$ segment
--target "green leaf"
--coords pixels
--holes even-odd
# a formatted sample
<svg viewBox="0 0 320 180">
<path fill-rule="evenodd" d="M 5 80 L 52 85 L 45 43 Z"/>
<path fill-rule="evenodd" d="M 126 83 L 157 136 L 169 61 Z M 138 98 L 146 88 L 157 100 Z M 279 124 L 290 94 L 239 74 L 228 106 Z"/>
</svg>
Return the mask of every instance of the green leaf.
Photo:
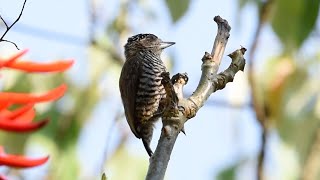
<svg viewBox="0 0 320 180">
<path fill-rule="evenodd" d="M 175 23 L 176 22 L 186 13 L 188 9 L 190 4 L 190 0 L 167 0 L 165 1 L 170 13 L 172 21 Z"/>
<path fill-rule="evenodd" d="M 224 171 L 221 171 L 217 177 L 217 180 L 234 180 L 236 176 L 236 174 L 237 166 L 232 166 L 228 168 L 223 170 Z"/>
<path fill-rule="evenodd" d="M 245 163 L 246 163 L 247 160 L 245 159 L 241 160 L 240 160 L 229 166 L 224 169 L 218 173 L 218 174 L 215 179 L 220 180 L 232 180 L 236 179 L 236 174 L 239 167 Z"/>
<path fill-rule="evenodd" d="M 285 52 L 291 52 L 299 49 L 302 44 L 306 39 L 314 28 L 318 14 L 319 8 L 319 4 L 320 0 L 279 0 L 275 1 L 274 8 L 274 12 L 272 20 L 272 25 L 273 29 L 277 35 L 280 39 L 284 46 Z"/>
</svg>

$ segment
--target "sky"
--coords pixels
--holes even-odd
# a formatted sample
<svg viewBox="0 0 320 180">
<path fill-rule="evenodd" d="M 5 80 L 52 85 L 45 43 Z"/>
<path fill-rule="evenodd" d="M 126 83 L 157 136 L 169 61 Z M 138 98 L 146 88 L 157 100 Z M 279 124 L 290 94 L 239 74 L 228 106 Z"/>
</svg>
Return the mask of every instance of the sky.
<svg viewBox="0 0 320 180">
<path fill-rule="evenodd" d="M 245 160 L 246 162 L 237 175 L 238 179 L 255 179 L 256 156 L 259 150 L 261 130 L 255 119 L 255 115 L 249 108 L 239 109 L 233 109 L 211 105 L 205 106 L 198 113 L 196 117 L 186 123 L 185 127 L 187 135 L 180 135 L 175 145 L 167 171 L 167 179 L 198 179 L 207 180 L 211 179 L 221 170 L 239 160 Z M 217 27 L 212 17 L 219 15 L 228 21 L 232 28 L 231 33 L 220 70 L 228 67 L 230 60 L 226 55 L 243 46 L 249 48 L 257 20 L 256 8 L 251 5 L 246 6 L 242 11 L 238 11 L 236 1 L 232 0 L 219 1 L 205 0 L 198 1 L 193 0 L 187 13 L 176 25 L 171 23 L 168 11 L 165 6 L 163 1 L 158 0 L 154 1 L 144 1 L 150 9 L 154 10 L 158 18 L 157 21 L 144 23 L 138 20 L 143 16 L 139 10 L 133 13 L 132 21 L 134 33 L 152 33 L 164 40 L 177 42 L 164 53 L 173 54 L 175 62 L 175 66 L 171 73 L 187 72 L 189 76 L 189 82 L 184 91 L 190 92 L 194 91 L 201 74 L 201 58 L 205 51 L 211 52 L 212 47 Z M 80 85 L 86 85 L 88 78 L 88 73 L 85 66 L 88 54 L 86 47 L 88 40 L 89 25 L 88 20 L 87 1 L 79 1 L 73 0 L 59 1 L 28 0 L 22 18 L 8 34 L 6 38 L 17 43 L 21 49 L 27 48 L 31 50 L 27 56 L 37 59 L 49 60 L 57 57 L 62 58 L 76 58 L 76 63 L 68 73 L 72 79 Z M 101 101 L 98 105 L 80 137 L 78 144 L 80 161 L 87 166 L 82 172 L 84 177 L 96 173 L 103 153 L 101 146 L 105 146 L 106 140 L 112 121 L 106 121 L 107 117 L 114 117 L 119 110 L 121 104 L 118 89 L 109 87 L 118 87 L 117 79 L 108 78 L 104 81 L 115 86 L 100 85 L 104 90 L 116 95 Z M 235 99 L 230 103 L 239 104 L 247 104 L 249 100 L 249 94 L 245 71 L 237 74 L 234 82 L 227 85 L 226 88 L 211 95 L 210 100 L 226 100 Z M 262 42 L 258 49 L 256 57 L 266 59 L 279 53 L 281 49 L 279 41 L 272 32 L 271 27 L 266 27 L 263 31 Z M 19 0 L 6 1 L 0 0 L 0 13 L 6 19 L 15 19 L 23 1 Z M 103 18 L 107 21 L 113 18 L 117 11 L 118 5 L 117 1 L 107 1 L 100 7 Z M 146 155 L 141 142 L 132 135 L 127 146 L 131 148 L 133 154 Z M 152 145 L 154 150 L 161 127 L 157 126 Z M 58 36 L 51 37 L 47 34 L 36 31 L 37 28 L 54 32 Z M 0 52 L 14 51 L 12 45 L 6 43 L 5 48 L 0 48 Z M 117 137 L 112 137 L 110 150 L 117 143 Z M 277 173 L 271 166 L 267 165 L 267 170 Z M 270 135 L 272 140 L 277 143 L 277 136 Z M 257 70 L 261 69 L 263 61 L 257 64 Z M 275 158 L 270 156 L 267 161 L 272 162 Z M 97 156 L 92 157 L 93 150 Z M 125 126 L 129 132 L 129 126 Z"/>
</svg>

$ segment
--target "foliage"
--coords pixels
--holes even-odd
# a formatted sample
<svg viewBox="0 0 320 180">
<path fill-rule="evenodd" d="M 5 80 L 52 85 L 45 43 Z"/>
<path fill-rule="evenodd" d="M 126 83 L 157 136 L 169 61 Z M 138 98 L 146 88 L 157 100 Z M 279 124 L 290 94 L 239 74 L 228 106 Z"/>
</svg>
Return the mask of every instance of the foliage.
<svg viewBox="0 0 320 180">
<path fill-rule="evenodd" d="M 174 23 L 181 19 L 183 16 L 187 11 L 190 5 L 190 0 L 165 0 L 167 6 L 169 10 L 169 12 L 171 16 L 171 18 Z"/>
<path fill-rule="evenodd" d="M 282 50 L 286 53 L 293 53 L 297 51 L 307 39 L 311 33 L 314 29 L 319 12 L 320 2 L 319 0 L 312 0 L 308 1 L 302 0 L 297 0 L 293 1 L 287 0 L 269 0 L 272 4 L 270 9 L 268 9 L 269 17 L 269 21 L 273 29 L 277 36 L 281 41 L 284 49 Z M 239 8 L 242 9 L 246 4 L 250 3 L 254 3 L 257 7 L 259 9 L 265 1 L 253 0 L 239 0 Z"/>
<path fill-rule="evenodd" d="M 285 52 L 289 52 L 291 53 L 299 49 L 303 43 L 308 37 L 314 28 L 318 16 L 320 1 L 318 0 L 309 0 L 311 1 L 299 0 L 294 1 L 288 0 L 279 0 L 275 2 L 271 22 L 273 29 L 281 41 L 283 45 Z"/>
<path fill-rule="evenodd" d="M 315 28 L 319 13 L 320 0 L 308 1 L 301 0 L 293 1 L 283 0 L 273 1 L 239 0 L 239 10 L 249 3 L 253 3 L 257 8 L 260 17 L 267 15 L 267 24 L 271 25 L 276 35 L 281 42 L 283 49 L 277 56 L 265 60 L 265 64 L 263 69 L 257 76 L 260 99 L 263 103 L 267 113 L 268 125 L 271 129 L 276 129 L 284 144 L 287 144 L 295 150 L 299 156 L 297 157 L 302 172 L 312 145 L 315 141 L 315 137 L 319 126 L 319 115 L 317 115 L 317 108 L 319 100 L 320 85 L 315 72 L 319 71 L 319 58 L 314 54 L 309 57 L 305 57 L 303 52 L 300 51 L 304 43 L 307 43 Z M 220 176 L 225 175 L 229 177 L 233 176 L 234 170 L 232 167 L 221 172 Z M 269 9 L 262 14 L 261 8 L 264 2 L 271 2 Z"/>
<path fill-rule="evenodd" d="M 219 180 L 232 180 L 236 179 L 236 173 L 238 165 L 233 165 L 230 167 L 226 168 L 223 170 L 218 174 L 216 179 Z"/>
</svg>

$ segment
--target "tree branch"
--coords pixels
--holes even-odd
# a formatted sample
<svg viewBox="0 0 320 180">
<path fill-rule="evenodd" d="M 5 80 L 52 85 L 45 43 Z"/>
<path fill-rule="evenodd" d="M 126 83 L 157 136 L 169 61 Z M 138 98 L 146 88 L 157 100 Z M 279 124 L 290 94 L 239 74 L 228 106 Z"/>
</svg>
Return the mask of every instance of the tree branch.
<svg viewBox="0 0 320 180">
<path fill-rule="evenodd" d="M 7 42 L 12 44 L 19 50 L 18 46 L 13 42 L 8 40 L 2 39 L 1 38 L 0 42 L 3 41 L 3 42 Z"/>
<path fill-rule="evenodd" d="M 202 67 L 202 73 L 200 81 L 198 86 L 196 90 L 193 94 L 189 99 L 195 104 L 196 108 L 197 109 L 202 108 L 203 104 L 208 98 L 213 91 L 213 86 L 212 86 L 210 78 L 211 78 L 216 75 L 226 46 L 228 39 L 230 35 L 229 33 L 231 29 L 227 21 L 218 16 L 217 15 L 214 19 L 218 25 L 218 32 L 214 42 L 213 48 L 211 54 L 207 53 L 206 52 L 204 56 L 202 59 L 203 62 Z"/>
<path fill-rule="evenodd" d="M 9 31 L 20 19 L 22 15 L 25 5 L 27 0 L 25 0 L 23 4 L 22 8 L 18 17 L 9 27 L 8 25 L 4 19 L 3 19 L 1 15 L 0 16 L 1 20 L 2 20 L 6 27 L 6 30 L 0 38 L 0 42 L 7 42 L 11 43 L 19 50 L 18 46 L 13 42 L 8 40 L 5 40 L 3 39 L 5 36 Z"/>
<path fill-rule="evenodd" d="M 268 0 L 264 2 L 263 3 L 260 9 L 259 16 L 259 20 L 257 28 L 255 32 L 252 44 L 250 48 L 249 58 L 250 60 L 248 64 L 248 76 L 249 84 L 251 88 L 251 97 L 253 106 L 256 116 L 257 121 L 258 121 L 262 128 L 261 140 L 261 144 L 260 151 L 258 156 L 257 171 L 257 180 L 262 180 L 263 178 L 263 168 L 265 153 L 266 146 L 267 142 L 268 128 L 267 116 L 266 115 L 264 101 L 259 101 L 258 96 L 257 84 L 256 83 L 254 73 L 254 58 L 256 50 L 258 45 L 259 39 L 263 25 L 268 19 L 269 18 L 274 0 Z"/>
<path fill-rule="evenodd" d="M 8 28 L 9 28 L 6 22 L 2 17 L 0 14 L 0 17 L 7 29 Z"/>
<path fill-rule="evenodd" d="M 162 180 L 164 177 L 171 153 L 178 135 L 183 130 L 184 124 L 187 120 L 195 116 L 197 111 L 202 107 L 210 95 L 217 90 L 223 89 L 228 82 L 232 82 L 235 75 L 239 70 L 243 70 L 245 63 L 243 56 L 246 50 L 245 48 L 238 49 L 228 56 L 231 57 L 232 61 L 228 69 L 218 74 L 217 73 L 229 36 L 230 27 L 227 21 L 218 16 L 217 15 L 214 19 L 218 26 L 218 32 L 213 47 L 212 53 L 210 54 L 206 52 L 202 60 L 202 75 L 198 86 L 194 94 L 187 98 L 183 98 L 183 86 L 187 83 L 188 79 L 187 74 L 178 74 L 174 76 L 170 83 L 168 74 L 163 76 L 163 80 L 162 82 L 166 90 L 167 96 L 167 107 L 162 118 L 163 125 L 161 135 L 156 149 L 154 154 L 150 159 L 150 163 L 146 179 L 149 180 Z M 177 103 L 175 97 L 178 97 L 178 106 L 174 105 Z M 171 107 L 178 107 L 178 111 L 175 110 Z"/>
</svg>

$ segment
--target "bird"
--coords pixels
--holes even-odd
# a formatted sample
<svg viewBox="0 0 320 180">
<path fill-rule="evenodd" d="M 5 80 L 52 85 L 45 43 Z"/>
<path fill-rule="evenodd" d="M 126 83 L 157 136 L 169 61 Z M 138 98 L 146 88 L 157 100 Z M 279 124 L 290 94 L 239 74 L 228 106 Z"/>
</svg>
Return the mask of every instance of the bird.
<svg viewBox="0 0 320 180">
<path fill-rule="evenodd" d="M 161 118 L 165 107 L 166 92 L 161 82 L 162 79 L 161 74 L 167 70 L 160 56 L 164 49 L 175 44 L 175 42 L 167 42 L 163 41 L 154 34 L 138 34 L 128 38 L 127 42 L 124 47 L 125 61 L 121 71 L 119 82 L 119 86 L 121 97 L 126 119 L 129 125 L 131 130 L 136 137 L 142 140 L 145 149 L 150 157 L 153 155 L 153 151 L 151 150 L 150 145 L 152 139 L 154 126 L 155 122 Z"/>
</svg>

